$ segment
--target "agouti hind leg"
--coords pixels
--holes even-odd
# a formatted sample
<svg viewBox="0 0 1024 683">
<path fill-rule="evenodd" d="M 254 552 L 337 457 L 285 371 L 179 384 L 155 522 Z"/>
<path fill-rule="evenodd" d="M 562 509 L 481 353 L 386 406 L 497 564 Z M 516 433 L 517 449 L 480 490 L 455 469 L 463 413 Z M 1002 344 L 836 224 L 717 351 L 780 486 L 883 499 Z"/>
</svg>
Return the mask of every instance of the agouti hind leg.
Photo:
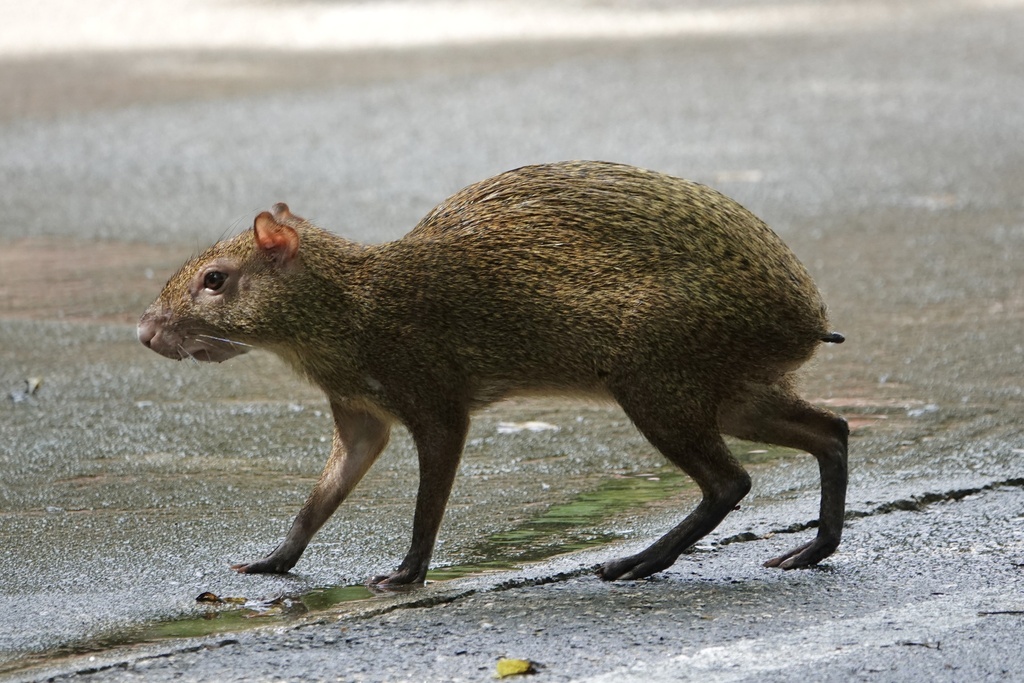
<svg viewBox="0 0 1024 683">
<path fill-rule="evenodd" d="M 818 461 L 821 483 L 821 494 L 818 531 L 815 539 L 765 563 L 767 567 L 789 569 L 813 566 L 833 553 L 840 543 L 845 513 L 845 500 L 848 480 L 847 445 L 849 430 L 845 419 L 811 405 L 799 397 L 792 388 L 791 380 L 787 377 L 775 385 L 755 387 L 720 407 L 719 417 L 722 431 L 742 439 L 800 449 L 813 455 Z"/>
<path fill-rule="evenodd" d="M 663 405 L 661 397 L 651 397 L 636 403 L 628 398 L 616 397 L 643 435 L 670 460 L 695 480 L 703 494 L 701 502 L 683 521 L 648 548 L 635 555 L 606 563 L 599 572 L 604 580 L 640 579 L 672 566 L 681 553 L 714 529 L 747 493 L 751 484 L 749 476 L 731 454 L 720 436 L 713 414 L 691 405 Z"/>
</svg>

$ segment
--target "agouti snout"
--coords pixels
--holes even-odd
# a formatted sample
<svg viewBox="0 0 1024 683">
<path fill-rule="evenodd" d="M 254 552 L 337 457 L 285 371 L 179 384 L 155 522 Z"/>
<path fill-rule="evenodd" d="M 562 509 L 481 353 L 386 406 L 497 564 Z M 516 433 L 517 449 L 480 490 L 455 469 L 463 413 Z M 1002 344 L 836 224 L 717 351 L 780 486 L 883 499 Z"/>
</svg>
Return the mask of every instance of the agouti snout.
<svg viewBox="0 0 1024 683">
<path fill-rule="evenodd" d="M 766 225 L 734 201 L 705 186 L 638 168 L 599 162 L 570 162 L 521 168 L 469 186 L 437 206 L 403 239 L 379 245 L 362 246 L 310 225 L 280 204 L 256 217 L 252 230 L 215 245 L 183 266 L 139 321 L 139 340 L 169 358 L 223 361 L 257 346 L 274 351 L 327 394 L 335 424 L 334 446 L 322 475 L 282 543 L 265 558 L 235 567 L 240 572 L 286 572 L 295 565 L 309 541 L 363 476 L 387 444 L 391 425 L 399 421 L 411 431 L 418 453 L 421 474 L 410 550 L 396 572 L 371 579 L 377 585 L 423 582 L 474 409 L 520 392 L 552 392 L 613 398 L 655 447 L 696 481 L 704 496 L 695 510 L 647 550 L 603 565 L 604 579 L 641 578 L 671 566 L 684 550 L 715 528 L 749 490 L 750 478 L 724 445 L 722 434 L 806 450 L 819 461 L 822 489 L 818 532 L 814 539 L 766 564 L 786 568 L 812 566 L 833 552 L 841 540 L 847 479 L 846 421 L 799 398 L 791 375 L 822 343 L 843 341 L 829 329 L 824 303 L 803 265 Z"/>
</svg>

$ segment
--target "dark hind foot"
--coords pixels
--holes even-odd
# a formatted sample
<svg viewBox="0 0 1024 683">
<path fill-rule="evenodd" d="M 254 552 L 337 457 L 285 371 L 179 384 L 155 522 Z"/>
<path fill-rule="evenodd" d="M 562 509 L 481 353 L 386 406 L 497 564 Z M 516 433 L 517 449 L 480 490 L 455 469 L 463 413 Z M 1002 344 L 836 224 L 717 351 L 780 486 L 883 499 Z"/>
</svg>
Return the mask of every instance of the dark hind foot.
<svg viewBox="0 0 1024 683">
<path fill-rule="evenodd" d="M 643 552 L 635 555 L 610 561 L 604 564 L 598 571 L 600 578 L 607 581 L 618 580 L 636 580 L 648 577 L 671 566 L 676 558 L 653 557 L 646 556 Z"/>
<path fill-rule="evenodd" d="M 782 555 L 765 562 L 763 566 L 772 568 L 791 569 L 808 568 L 816 565 L 822 560 L 833 554 L 839 544 L 839 540 L 831 541 L 826 539 L 816 538 L 815 540 L 800 546 Z"/>
</svg>

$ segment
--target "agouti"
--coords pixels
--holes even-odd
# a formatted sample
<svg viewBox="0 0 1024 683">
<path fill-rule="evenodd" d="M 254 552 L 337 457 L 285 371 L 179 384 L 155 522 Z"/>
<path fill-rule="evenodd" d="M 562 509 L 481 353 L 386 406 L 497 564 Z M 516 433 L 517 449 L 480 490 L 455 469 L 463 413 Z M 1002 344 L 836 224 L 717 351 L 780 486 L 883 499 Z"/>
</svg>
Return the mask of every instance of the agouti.
<svg viewBox="0 0 1024 683">
<path fill-rule="evenodd" d="M 328 395 L 335 426 L 332 451 L 322 474 L 283 542 L 265 558 L 233 567 L 239 572 L 287 572 L 296 564 L 310 540 L 368 470 L 387 443 L 393 422 L 408 427 L 418 451 L 420 477 L 410 551 L 395 572 L 369 579 L 373 585 L 423 583 L 474 410 L 510 395 L 545 393 L 614 399 L 653 446 L 694 479 L 704 495 L 696 509 L 648 549 L 602 566 L 604 579 L 639 579 L 671 566 L 681 553 L 715 528 L 748 492 L 751 479 L 724 444 L 721 434 L 801 449 L 818 459 L 822 486 L 818 532 L 813 540 L 765 564 L 787 569 L 814 565 L 837 549 L 842 531 L 847 480 L 847 425 L 843 419 L 803 401 L 794 391 L 792 373 L 824 342 L 842 342 L 842 336 L 831 332 L 822 300 L 807 271 L 773 231 L 735 201 L 704 185 L 629 166 L 598 162 L 568 162 L 523 167 L 471 185 L 437 206 L 404 238 L 375 246 L 360 245 L 318 228 L 278 204 L 255 218 L 253 229 L 218 244 L 184 264 L 139 321 L 138 336 L 144 345 L 169 358 L 221 362 L 257 346 L 275 352 Z"/>
</svg>

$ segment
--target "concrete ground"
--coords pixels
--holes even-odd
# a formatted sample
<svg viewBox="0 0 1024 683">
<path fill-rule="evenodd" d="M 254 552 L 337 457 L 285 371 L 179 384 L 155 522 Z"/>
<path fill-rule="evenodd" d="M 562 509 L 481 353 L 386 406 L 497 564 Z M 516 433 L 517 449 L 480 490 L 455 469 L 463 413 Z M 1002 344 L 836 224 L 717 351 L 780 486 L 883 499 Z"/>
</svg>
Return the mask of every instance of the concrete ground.
<svg viewBox="0 0 1024 683">
<path fill-rule="evenodd" d="M 447 3 L 437 11 L 477 11 L 472 33 L 385 45 L 317 29 L 305 45 L 275 42 L 269 24 L 293 39 L 294 11 L 285 5 L 234 5 L 229 20 L 257 17 L 249 37 L 273 48 L 254 49 L 234 27 L 209 49 L 169 20 L 164 43 L 130 21 L 120 45 L 99 29 L 58 49 L 10 39 L 0 60 L 0 238 L 0 662 L 7 679 L 284 680 L 483 680 L 501 655 L 543 664 L 536 680 L 775 680 L 810 675 L 827 680 L 1014 680 L 1024 678 L 1024 467 L 1021 462 L 1024 204 L 1024 46 L 1024 4 L 1012 0 L 820 4 L 817 10 L 785 2 L 641 3 L 575 3 L 579 31 L 502 14 L 498 3 Z M 804 374 L 805 394 L 852 419 L 850 513 L 844 544 L 819 570 L 786 573 L 760 568 L 761 562 L 813 532 L 789 528 L 816 515 L 817 473 L 811 458 L 736 444 L 756 479 L 752 495 L 696 550 L 650 581 L 608 585 L 591 576 L 593 566 L 663 533 L 696 499 L 682 484 L 545 537 L 531 552 L 493 542 L 618 480 L 671 480 L 658 458 L 614 408 L 538 400 L 497 406 L 476 420 L 434 565 L 473 566 L 498 558 L 502 571 L 431 584 L 421 591 L 348 602 L 298 617 L 276 616 L 265 630 L 135 644 L 179 616 L 205 614 L 194 598 L 203 591 L 261 602 L 356 584 L 396 564 L 406 549 L 415 474 L 412 448 L 403 434 L 288 577 L 242 577 L 225 567 L 268 551 L 280 538 L 323 464 L 329 427 L 322 400 L 270 356 L 256 354 L 212 368 L 170 363 L 136 344 L 133 321 L 184 256 L 247 223 L 276 200 L 355 240 L 397 238 L 437 201 L 469 182 L 521 164 L 567 158 L 602 158 L 651 167 L 715 185 L 767 220 L 803 259 L 821 287 L 846 344 L 824 348 Z M 324 27 L 341 12 L 373 2 L 321 6 Z M 570 543 L 590 549 L 530 564 Z M 507 428 L 530 420 L 552 426 L 537 432 Z M 54 36 L 75 18 L 53 12 Z"/>
</svg>

